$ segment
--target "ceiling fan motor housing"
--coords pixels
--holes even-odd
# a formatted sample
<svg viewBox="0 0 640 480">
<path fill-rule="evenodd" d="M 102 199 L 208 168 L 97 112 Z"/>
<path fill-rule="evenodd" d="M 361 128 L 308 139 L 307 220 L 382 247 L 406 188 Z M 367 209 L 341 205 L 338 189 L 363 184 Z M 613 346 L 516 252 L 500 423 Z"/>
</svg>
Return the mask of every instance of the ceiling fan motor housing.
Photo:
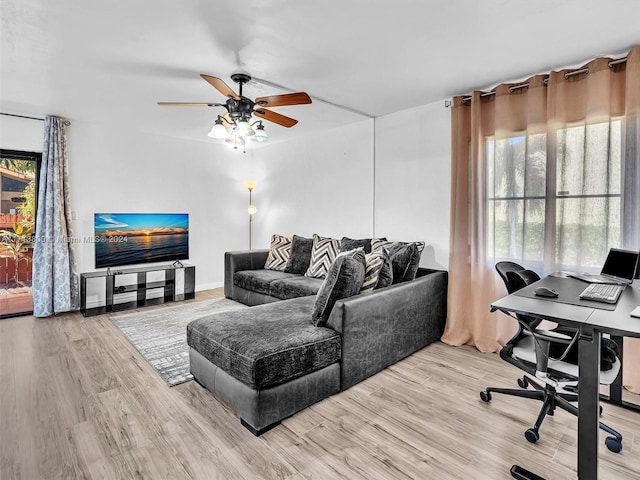
<svg viewBox="0 0 640 480">
<path fill-rule="evenodd" d="M 254 107 L 255 103 L 250 99 L 245 97 L 241 97 L 240 99 L 229 98 L 226 103 L 226 106 L 230 116 L 235 120 L 245 120 L 250 121 L 251 117 Z"/>
</svg>

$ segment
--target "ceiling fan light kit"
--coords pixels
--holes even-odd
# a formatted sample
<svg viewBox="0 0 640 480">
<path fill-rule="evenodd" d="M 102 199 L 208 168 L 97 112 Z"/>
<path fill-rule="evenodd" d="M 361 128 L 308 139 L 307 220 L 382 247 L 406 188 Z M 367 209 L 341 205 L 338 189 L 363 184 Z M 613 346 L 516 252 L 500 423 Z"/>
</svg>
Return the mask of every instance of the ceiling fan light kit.
<svg viewBox="0 0 640 480">
<path fill-rule="evenodd" d="M 263 97 L 258 97 L 254 101 L 243 95 L 243 85 L 251 81 L 251 76 L 243 72 L 231 74 L 231 79 L 239 85 L 239 94 L 235 93 L 224 81 L 219 78 L 204 74 L 200 76 L 220 92 L 227 97 L 226 103 L 157 102 L 161 106 L 198 106 L 221 107 L 225 108 L 227 113 L 223 115 L 218 115 L 208 135 L 211 138 L 225 141 L 236 149 L 240 146 L 246 146 L 246 137 L 257 142 L 265 142 L 269 138 L 261 120 L 267 120 L 285 127 L 289 128 L 297 124 L 297 120 L 264 108 L 305 104 L 313 103 L 308 94 L 301 92 Z"/>
<path fill-rule="evenodd" d="M 257 126 L 254 135 L 250 137 L 251 140 L 257 142 L 266 142 L 268 139 L 268 135 L 264 128 L 261 121 Z"/>
<path fill-rule="evenodd" d="M 229 138 L 229 133 L 227 129 L 223 124 L 222 120 L 219 118 L 215 121 L 214 125 L 208 134 L 209 137 L 215 139 L 225 139 Z"/>
</svg>

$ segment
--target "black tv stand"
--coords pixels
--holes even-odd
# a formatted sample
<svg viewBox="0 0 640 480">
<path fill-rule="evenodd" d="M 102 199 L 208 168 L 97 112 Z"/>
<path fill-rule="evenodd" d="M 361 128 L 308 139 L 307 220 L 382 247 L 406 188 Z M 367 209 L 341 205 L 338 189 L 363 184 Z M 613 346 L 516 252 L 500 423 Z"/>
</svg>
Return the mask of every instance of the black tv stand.
<svg viewBox="0 0 640 480">
<path fill-rule="evenodd" d="M 174 262 L 174 264 L 113 270 L 109 268 L 105 271 L 81 273 L 80 311 L 86 317 L 112 312 L 195 298 L 195 266 Z"/>
</svg>

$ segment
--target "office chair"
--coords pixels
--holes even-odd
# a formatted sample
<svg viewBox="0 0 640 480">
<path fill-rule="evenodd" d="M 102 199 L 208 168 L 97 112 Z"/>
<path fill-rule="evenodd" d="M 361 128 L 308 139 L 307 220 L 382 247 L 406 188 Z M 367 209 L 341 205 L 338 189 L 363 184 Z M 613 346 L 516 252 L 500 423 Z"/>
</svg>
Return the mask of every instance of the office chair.
<svg viewBox="0 0 640 480">
<path fill-rule="evenodd" d="M 500 351 L 500 357 L 543 383 L 543 386 L 531 380 L 525 375 L 517 380 L 520 389 L 488 388 L 480 393 L 481 401 L 490 402 L 492 393 L 497 393 L 540 400 L 543 404 L 535 424 L 525 432 L 526 439 L 533 444 L 540 439 L 539 430 L 543 421 L 547 415 L 553 415 L 557 406 L 577 417 L 578 408 L 571 403 L 579 401 L 577 395 L 556 391 L 558 387 L 567 388 L 576 387 L 578 380 L 578 366 L 565 361 L 577 341 L 578 333 L 564 328 L 562 333 L 552 330 L 537 329 L 542 319 L 520 314 L 513 316 L 519 323 L 519 330 Z M 536 273 L 512 262 L 499 262 L 495 267 L 510 294 L 540 279 Z M 622 450 L 622 435 L 601 422 L 598 427 L 610 434 L 604 442 L 610 451 L 617 453 Z M 600 383 L 607 385 L 613 383 L 620 369 L 620 360 L 615 355 L 611 370 L 600 370 Z M 533 390 L 527 389 L 531 385 Z"/>
</svg>

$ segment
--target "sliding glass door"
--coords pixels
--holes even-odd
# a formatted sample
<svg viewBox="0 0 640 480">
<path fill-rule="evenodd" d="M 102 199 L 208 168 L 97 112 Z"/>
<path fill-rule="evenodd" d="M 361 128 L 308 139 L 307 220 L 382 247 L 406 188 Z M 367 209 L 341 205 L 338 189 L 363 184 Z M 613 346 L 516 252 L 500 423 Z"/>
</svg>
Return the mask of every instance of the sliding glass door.
<svg viewBox="0 0 640 480">
<path fill-rule="evenodd" d="M 35 212 L 37 197 L 37 181 L 41 157 L 40 153 L 5 150 L 0 150 L 0 318 L 28 314 L 33 311 L 33 302 L 31 290 L 33 243 L 35 236 Z"/>
</svg>

